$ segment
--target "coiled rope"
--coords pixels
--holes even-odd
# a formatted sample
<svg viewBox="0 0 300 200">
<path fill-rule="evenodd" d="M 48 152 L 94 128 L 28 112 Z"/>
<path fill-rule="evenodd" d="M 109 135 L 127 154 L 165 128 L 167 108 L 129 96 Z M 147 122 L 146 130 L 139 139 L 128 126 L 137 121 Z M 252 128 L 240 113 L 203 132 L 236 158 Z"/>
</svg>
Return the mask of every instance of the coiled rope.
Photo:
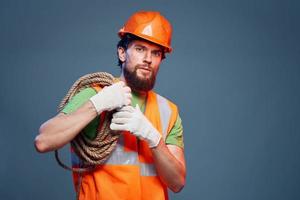
<svg viewBox="0 0 300 200">
<path fill-rule="evenodd" d="M 109 156 L 116 146 L 119 135 L 117 132 L 113 131 L 109 128 L 112 116 L 112 112 L 107 112 L 103 121 L 103 123 L 97 131 L 96 137 L 92 140 L 86 137 L 81 133 L 76 136 L 71 142 L 72 147 L 76 153 L 81 159 L 83 161 L 83 165 L 78 168 L 72 168 L 64 164 L 59 158 L 58 154 L 58 150 L 55 150 L 55 157 L 59 165 L 64 168 L 71 171 L 79 173 L 79 179 L 77 187 L 77 200 L 79 197 L 79 193 L 81 185 L 81 176 L 83 172 L 90 171 L 94 169 L 96 165 L 103 163 Z M 103 87 L 111 85 L 114 83 L 115 79 L 111 74 L 104 72 L 96 72 L 80 77 L 72 86 L 69 90 L 67 94 L 60 103 L 58 109 L 59 113 L 69 101 L 72 97 L 82 90 L 88 87 L 95 85 Z"/>
</svg>

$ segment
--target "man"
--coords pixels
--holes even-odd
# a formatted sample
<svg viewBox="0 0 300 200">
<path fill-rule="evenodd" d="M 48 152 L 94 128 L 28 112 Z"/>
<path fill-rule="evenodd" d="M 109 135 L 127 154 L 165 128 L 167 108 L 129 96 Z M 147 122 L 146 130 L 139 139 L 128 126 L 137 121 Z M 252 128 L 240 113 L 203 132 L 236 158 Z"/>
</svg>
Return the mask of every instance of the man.
<svg viewBox="0 0 300 200">
<path fill-rule="evenodd" d="M 170 53 L 172 49 L 170 45 L 172 30 L 170 23 L 158 12 L 146 11 L 141 11 L 132 15 L 124 26 L 119 32 L 120 40 L 117 50 L 121 72 L 120 81 L 104 88 L 98 92 L 92 87 L 87 88 L 76 94 L 58 115 L 44 123 L 40 128 L 40 132 L 35 141 L 35 146 L 38 152 L 46 152 L 55 150 L 70 142 L 78 134 L 82 132 L 88 137 L 93 138 L 99 123 L 99 115 L 106 111 L 116 110 L 111 120 L 110 129 L 121 132 L 117 146 L 106 162 L 98 166 L 91 172 L 83 174 L 79 199 L 101 199 L 157 200 L 168 199 L 167 187 L 174 192 L 178 192 L 184 187 L 186 174 L 183 144 L 183 131 L 180 117 L 176 105 L 152 91 L 160 64 L 166 53 Z M 74 182 L 78 182 L 78 177 L 74 176 Z"/>
</svg>

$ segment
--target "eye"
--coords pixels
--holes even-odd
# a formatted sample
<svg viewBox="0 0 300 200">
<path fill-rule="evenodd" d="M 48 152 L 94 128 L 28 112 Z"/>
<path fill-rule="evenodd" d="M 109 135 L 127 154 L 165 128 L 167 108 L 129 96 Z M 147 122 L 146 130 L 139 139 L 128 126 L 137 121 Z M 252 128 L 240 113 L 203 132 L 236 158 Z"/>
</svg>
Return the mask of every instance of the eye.
<svg viewBox="0 0 300 200">
<path fill-rule="evenodd" d="M 156 57 L 161 57 L 162 53 L 161 51 L 154 51 L 153 50 L 152 55 Z"/>
<path fill-rule="evenodd" d="M 144 48 L 140 47 L 136 46 L 138 47 L 135 47 L 136 51 L 139 52 L 143 52 L 144 50 Z"/>
</svg>

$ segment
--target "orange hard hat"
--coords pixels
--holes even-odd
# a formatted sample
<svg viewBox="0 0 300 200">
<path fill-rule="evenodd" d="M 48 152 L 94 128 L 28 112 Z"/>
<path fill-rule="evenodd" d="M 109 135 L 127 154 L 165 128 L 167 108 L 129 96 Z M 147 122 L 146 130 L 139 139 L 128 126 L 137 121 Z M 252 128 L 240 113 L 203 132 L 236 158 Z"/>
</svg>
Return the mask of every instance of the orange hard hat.
<svg viewBox="0 0 300 200">
<path fill-rule="evenodd" d="M 167 19 L 158 12 L 152 11 L 141 11 L 134 13 L 128 20 L 123 27 L 119 30 L 118 34 L 119 34 L 120 38 L 122 38 L 128 33 L 129 33 L 164 47 L 165 51 L 166 52 L 170 53 L 172 50 L 171 45 L 172 29 L 171 25 Z"/>
</svg>

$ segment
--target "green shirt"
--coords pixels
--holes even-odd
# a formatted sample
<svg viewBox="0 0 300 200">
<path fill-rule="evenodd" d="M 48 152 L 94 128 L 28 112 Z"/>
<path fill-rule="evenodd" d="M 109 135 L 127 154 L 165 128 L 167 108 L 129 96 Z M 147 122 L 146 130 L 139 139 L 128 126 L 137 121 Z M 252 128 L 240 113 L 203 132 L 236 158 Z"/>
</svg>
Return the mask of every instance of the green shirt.
<svg viewBox="0 0 300 200">
<path fill-rule="evenodd" d="M 68 103 L 64 108 L 62 111 L 63 113 L 68 114 L 73 112 L 79 108 L 82 105 L 89 100 L 90 97 L 94 96 L 97 92 L 92 88 L 85 88 L 74 96 Z M 183 138 L 183 131 L 182 122 L 180 116 L 178 115 L 175 123 L 169 134 L 168 134 L 164 143 L 178 146 L 182 148 L 184 147 Z M 86 136 L 91 139 L 95 138 L 97 131 L 99 120 L 99 116 L 98 116 L 93 120 L 85 127 L 83 131 Z M 136 104 L 139 104 L 140 108 L 144 113 L 145 105 L 145 99 L 144 99 L 133 93 L 132 94 L 132 106 L 136 107 Z"/>
</svg>

